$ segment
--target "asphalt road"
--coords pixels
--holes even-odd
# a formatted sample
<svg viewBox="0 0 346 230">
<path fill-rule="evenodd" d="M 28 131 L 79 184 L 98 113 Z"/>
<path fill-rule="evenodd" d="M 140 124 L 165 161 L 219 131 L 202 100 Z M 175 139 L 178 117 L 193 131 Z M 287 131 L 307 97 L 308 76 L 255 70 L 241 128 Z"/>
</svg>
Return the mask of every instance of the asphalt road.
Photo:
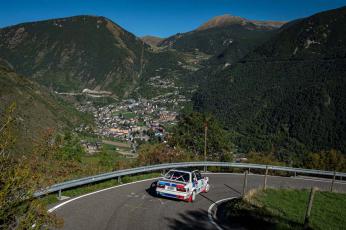
<svg viewBox="0 0 346 230">
<path fill-rule="evenodd" d="M 111 189 L 82 197 L 65 204 L 54 211 L 58 216 L 64 217 L 64 229 L 82 230 L 95 229 L 99 230 L 118 229 L 138 230 L 171 229 L 216 229 L 208 217 L 208 208 L 215 202 L 224 198 L 239 196 L 242 190 L 244 176 L 239 174 L 208 174 L 211 186 L 209 193 L 205 193 L 198 195 L 194 203 L 190 203 L 164 198 L 158 198 L 154 196 L 150 187 L 154 180 L 146 181 L 127 185 Z M 268 177 L 267 185 L 270 187 L 289 188 L 309 188 L 312 186 L 316 186 L 323 190 L 330 190 L 330 181 L 327 180 L 279 177 Z M 254 188 L 262 186 L 264 177 L 260 175 L 250 175 L 248 177 L 248 189 Z M 346 181 L 334 184 L 335 191 L 346 192 Z"/>
</svg>

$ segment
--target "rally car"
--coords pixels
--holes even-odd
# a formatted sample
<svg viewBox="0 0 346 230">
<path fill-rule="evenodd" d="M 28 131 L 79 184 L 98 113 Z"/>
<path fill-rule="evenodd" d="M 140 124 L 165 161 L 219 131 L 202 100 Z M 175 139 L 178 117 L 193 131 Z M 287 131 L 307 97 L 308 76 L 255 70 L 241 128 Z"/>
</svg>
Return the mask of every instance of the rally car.
<svg viewBox="0 0 346 230">
<path fill-rule="evenodd" d="M 202 177 L 198 170 L 191 171 L 187 170 L 179 170 L 175 170 L 171 170 L 156 182 L 156 192 L 158 196 L 168 197 L 183 200 L 191 202 L 195 201 L 197 194 L 203 192 L 208 192 L 210 187 L 209 182 L 209 177 Z"/>
</svg>

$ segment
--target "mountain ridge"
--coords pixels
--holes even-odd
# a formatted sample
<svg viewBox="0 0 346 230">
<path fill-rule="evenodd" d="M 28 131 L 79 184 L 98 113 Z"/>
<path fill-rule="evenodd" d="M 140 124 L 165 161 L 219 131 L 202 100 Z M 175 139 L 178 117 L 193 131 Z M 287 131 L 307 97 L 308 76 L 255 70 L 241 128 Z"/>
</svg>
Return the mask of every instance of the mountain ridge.
<svg viewBox="0 0 346 230">
<path fill-rule="evenodd" d="M 225 15 L 216 16 L 212 18 L 195 29 L 196 31 L 204 30 L 216 27 L 225 27 L 234 24 L 239 24 L 244 26 L 249 25 L 255 25 L 261 27 L 268 27 L 269 30 L 271 26 L 276 28 L 280 27 L 286 23 L 286 22 L 277 21 L 255 20 L 250 20 L 239 16 L 235 16 L 228 14 L 223 14 Z"/>
<path fill-rule="evenodd" d="M 118 95 L 123 95 L 127 91 L 131 91 L 132 83 L 137 81 L 143 64 L 142 60 L 143 54 L 149 46 L 145 44 L 138 38 L 110 20 L 104 17 L 90 16 L 74 16 L 72 17 L 47 20 L 31 23 L 22 23 L 15 26 L 4 28 L 0 30 L 0 53 L 2 58 L 10 62 L 18 72 L 53 89 L 58 91 L 79 90 L 86 88 L 111 90 Z"/>
</svg>

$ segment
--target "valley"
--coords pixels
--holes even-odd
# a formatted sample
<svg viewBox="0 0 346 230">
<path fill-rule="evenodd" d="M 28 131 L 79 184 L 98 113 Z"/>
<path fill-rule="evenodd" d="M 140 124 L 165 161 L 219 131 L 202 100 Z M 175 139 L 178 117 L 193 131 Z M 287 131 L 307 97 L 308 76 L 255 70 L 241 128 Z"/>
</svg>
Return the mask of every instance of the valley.
<svg viewBox="0 0 346 230">
<path fill-rule="evenodd" d="M 346 170 L 346 6 L 339 1 L 279 1 L 265 1 L 255 5 L 250 1 L 137 1 L 50 1 L 15 0 L 2 2 L 0 26 L 0 229 L 64 229 L 93 228 L 118 229 L 146 228 L 171 229 L 220 228 L 227 225 L 230 214 L 239 220 L 228 224 L 237 228 L 247 225 L 249 218 L 254 221 L 249 228 L 319 229 L 329 225 L 337 229 L 343 226 L 342 206 L 344 197 L 340 195 Z M 261 206 L 266 203 L 275 203 L 273 211 Z M 182 199 L 191 203 L 180 202 L 160 196 Z M 308 191 L 296 191 L 291 188 L 311 189 L 310 196 Z M 115 200 L 124 210 L 114 207 Z M 318 186 L 327 192 L 318 191 L 313 186 Z M 173 174 L 165 170 L 178 169 Z M 165 175 L 162 181 L 155 177 Z"/>
<path fill-rule="evenodd" d="M 241 17 L 229 15 L 216 16 L 193 30 L 164 38 L 151 36 L 137 37 L 106 17 L 83 15 L 21 24 L 0 29 L 0 58 L 11 68 L 31 81 L 36 82 L 58 98 L 73 107 L 75 114 L 84 114 L 92 120 L 69 127 L 79 138 L 88 153 L 88 146 L 94 146 L 90 151 L 91 155 L 101 151 L 104 141 L 126 143 L 126 148 L 116 145 L 116 151 L 137 156 L 140 146 L 146 143 L 163 143 L 173 147 L 171 137 L 180 129 L 181 121 L 193 111 L 215 118 L 222 129 L 226 130 L 228 147 L 234 153 L 241 156 L 252 151 L 273 153 L 278 160 L 298 163 L 303 155 L 310 151 L 321 151 L 333 148 L 344 152 L 344 132 L 341 128 L 345 121 L 342 91 L 344 80 L 344 38 L 340 31 L 345 22 L 344 15 L 345 7 L 290 22 L 250 20 Z M 191 146 L 180 146 L 187 150 Z"/>
</svg>

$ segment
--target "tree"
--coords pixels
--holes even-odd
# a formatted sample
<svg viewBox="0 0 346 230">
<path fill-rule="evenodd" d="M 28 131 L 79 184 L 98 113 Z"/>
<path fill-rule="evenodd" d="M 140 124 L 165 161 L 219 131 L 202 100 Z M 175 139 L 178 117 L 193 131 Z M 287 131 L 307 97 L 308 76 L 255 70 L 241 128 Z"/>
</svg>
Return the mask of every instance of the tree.
<svg viewBox="0 0 346 230">
<path fill-rule="evenodd" d="M 66 132 L 60 144 L 60 146 L 58 154 L 60 156 L 61 160 L 69 160 L 81 162 L 81 159 L 84 154 L 85 156 L 85 152 L 83 148 L 80 143 L 80 141 L 77 137 L 73 135 L 69 132 Z"/>
<path fill-rule="evenodd" d="M 172 136 L 169 140 L 170 145 L 174 146 L 178 146 L 188 150 L 192 152 L 196 155 L 202 156 L 205 152 L 207 155 L 207 159 L 216 159 L 220 160 L 221 158 L 225 159 L 223 155 L 229 155 L 232 150 L 232 144 L 228 134 L 214 118 L 210 115 L 205 115 L 200 113 L 194 112 L 189 113 L 183 113 L 178 119 L 178 123 L 173 130 Z"/>
<path fill-rule="evenodd" d="M 173 148 L 161 143 L 162 144 L 144 144 L 140 146 L 139 151 L 138 160 L 137 158 L 138 165 L 150 165 L 164 163 L 178 162 L 185 161 L 190 161 L 193 157 L 188 153 L 180 148 Z"/>
<path fill-rule="evenodd" d="M 311 153 L 307 153 L 303 162 L 305 167 L 314 169 L 318 169 L 332 171 L 341 171 L 345 172 L 346 170 L 346 159 L 345 155 L 340 152 L 333 149 L 331 150 Z"/>
<path fill-rule="evenodd" d="M 12 104 L 3 114 L 0 120 L 0 193 L 0 229 L 39 229 L 51 227 L 59 227 L 63 222 L 57 218 L 53 214 L 49 214 L 41 202 L 33 197 L 33 193 L 42 185 L 42 175 L 38 175 L 33 169 L 31 163 L 24 156 L 17 156 L 15 157 L 11 155 L 10 148 L 15 142 L 15 138 L 13 134 L 14 114 L 15 104 Z"/>
</svg>

